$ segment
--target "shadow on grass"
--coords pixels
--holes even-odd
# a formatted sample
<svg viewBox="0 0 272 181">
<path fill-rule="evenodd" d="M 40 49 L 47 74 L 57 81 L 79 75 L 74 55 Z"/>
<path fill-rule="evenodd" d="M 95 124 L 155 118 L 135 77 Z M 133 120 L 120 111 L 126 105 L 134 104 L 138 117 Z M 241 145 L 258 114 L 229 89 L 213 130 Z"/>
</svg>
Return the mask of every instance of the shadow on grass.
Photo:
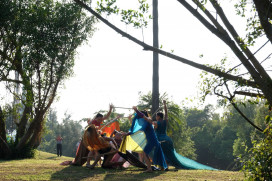
<svg viewBox="0 0 272 181">
<path fill-rule="evenodd" d="M 83 166 L 84 167 L 76 166 L 64 166 L 63 170 L 58 171 L 51 175 L 51 180 L 80 180 L 84 179 L 93 180 L 120 180 L 118 181 L 125 180 L 141 180 L 150 179 L 158 176 L 166 172 L 163 171 L 155 171 L 151 173 L 147 173 L 146 174 L 145 169 L 141 169 L 134 167 L 130 167 L 127 169 L 104 169 L 100 167 L 96 167 L 95 169 L 89 169 Z"/>
<path fill-rule="evenodd" d="M 0 163 L 4 163 L 8 161 L 9 160 L 0 160 Z"/>
<path fill-rule="evenodd" d="M 53 159 L 58 159 L 60 157 L 56 156 L 52 156 L 45 159 L 55 160 Z"/>
</svg>

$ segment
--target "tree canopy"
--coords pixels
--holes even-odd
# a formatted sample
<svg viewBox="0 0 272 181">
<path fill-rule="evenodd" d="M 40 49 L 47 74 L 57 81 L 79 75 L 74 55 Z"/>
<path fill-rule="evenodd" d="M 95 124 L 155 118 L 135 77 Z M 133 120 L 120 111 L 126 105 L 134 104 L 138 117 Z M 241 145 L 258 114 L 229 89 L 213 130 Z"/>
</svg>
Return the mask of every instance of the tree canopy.
<svg viewBox="0 0 272 181">
<path fill-rule="evenodd" d="M 74 59 L 77 47 L 89 38 L 94 31 L 95 18 L 86 16 L 82 8 L 76 5 L 71 1 L 60 1 L 48 0 L 44 1 L 24 0 L 20 1 L 14 0 L 5 0 L 0 2 L 0 14 L 1 18 L 0 25 L 0 81 L 5 84 L 7 91 L 17 99 L 12 103 L 18 106 L 11 106 L 15 108 L 18 115 L 11 117 L 16 126 L 16 139 L 8 143 L 5 137 L 0 136 L 0 145 L 4 152 L 1 151 L 1 157 L 20 157 L 29 150 L 39 146 L 44 123 L 44 119 L 47 112 L 54 100 L 57 94 L 58 87 L 63 85 L 65 79 L 69 78 L 73 73 Z M 0 125 L 5 125 L 6 118 L 2 117 Z M 5 127 L 1 127 L 0 133 L 6 134 Z"/>
</svg>

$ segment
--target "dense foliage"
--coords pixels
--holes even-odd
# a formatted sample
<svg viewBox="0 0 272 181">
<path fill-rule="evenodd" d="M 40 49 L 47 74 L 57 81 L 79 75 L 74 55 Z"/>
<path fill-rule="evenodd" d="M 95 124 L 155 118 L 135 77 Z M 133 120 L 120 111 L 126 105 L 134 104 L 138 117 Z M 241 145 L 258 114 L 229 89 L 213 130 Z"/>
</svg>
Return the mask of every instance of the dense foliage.
<svg viewBox="0 0 272 181">
<path fill-rule="evenodd" d="M 0 94 L 1 98 L 6 97 L 6 102 L 10 105 L 5 107 L 3 112 L 9 112 L 12 114 L 5 114 L 1 115 L 0 124 L 0 158 L 28 157 L 31 150 L 39 146 L 41 139 L 41 135 L 44 125 L 45 115 L 56 97 L 58 88 L 73 74 L 74 59 L 77 47 L 81 45 L 93 32 L 94 18 L 87 17 L 82 8 L 77 6 L 71 1 L 60 1 L 48 0 L 44 1 L 28 0 L 2 0 L 0 4 L 0 82 L 5 85 L 6 91 Z M 7 142 L 6 134 L 10 134 L 14 129 L 17 137 L 11 142 Z M 14 101 L 9 100 L 8 98 L 14 96 Z M 14 126 L 11 129 L 10 125 Z M 8 127 L 6 128 L 6 121 Z"/>
<path fill-rule="evenodd" d="M 265 134 L 265 138 L 264 138 L 257 142 L 258 141 L 253 141 L 253 147 L 249 149 L 247 146 L 245 150 L 247 154 L 241 156 L 241 162 L 243 165 L 243 170 L 245 174 L 249 180 L 271 180 L 272 176 L 272 145 L 272 132 L 271 125 L 272 127 L 271 123 L 266 129 L 264 132 Z"/>
<path fill-rule="evenodd" d="M 264 135 L 255 129 L 244 120 L 241 116 L 232 106 L 228 106 L 221 117 L 216 113 L 214 113 L 213 106 L 207 104 L 203 109 L 189 108 L 184 108 L 187 123 L 193 131 L 192 139 L 194 142 L 198 161 L 222 169 L 232 169 L 236 170 L 241 168 L 240 160 L 239 156 L 242 155 L 246 156 L 247 152 L 245 148 L 251 149 L 253 145 L 251 141 L 255 142 L 264 138 Z M 260 127 L 265 127 L 264 122 L 266 114 L 265 109 L 265 105 L 262 103 L 255 105 L 248 103 L 238 107 Z"/>
<path fill-rule="evenodd" d="M 66 156 L 74 157 L 76 152 L 77 147 L 76 146 L 83 134 L 83 129 L 81 123 L 81 121 L 77 121 L 71 120 L 71 115 L 70 115 L 66 113 L 64 118 L 61 123 L 57 123 L 56 111 L 52 110 L 51 109 L 47 118 L 45 130 L 45 135 L 42 139 L 41 145 L 39 146 L 39 150 L 45 151 L 51 153 L 57 153 L 56 150 L 56 140 L 57 136 L 61 136 L 63 138 L 62 145 L 62 153 L 65 157 Z"/>
</svg>

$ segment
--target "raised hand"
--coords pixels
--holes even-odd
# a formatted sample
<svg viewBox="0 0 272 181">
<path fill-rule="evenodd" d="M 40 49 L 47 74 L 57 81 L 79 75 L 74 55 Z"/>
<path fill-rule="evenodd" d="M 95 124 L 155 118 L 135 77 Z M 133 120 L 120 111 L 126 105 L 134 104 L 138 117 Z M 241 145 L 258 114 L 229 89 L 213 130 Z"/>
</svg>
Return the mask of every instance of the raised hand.
<svg viewBox="0 0 272 181">
<path fill-rule="evenodd" d="M 136 112 L 137 108 L 136 106 L 135 106 L 132 107 Z"/>
</svg>

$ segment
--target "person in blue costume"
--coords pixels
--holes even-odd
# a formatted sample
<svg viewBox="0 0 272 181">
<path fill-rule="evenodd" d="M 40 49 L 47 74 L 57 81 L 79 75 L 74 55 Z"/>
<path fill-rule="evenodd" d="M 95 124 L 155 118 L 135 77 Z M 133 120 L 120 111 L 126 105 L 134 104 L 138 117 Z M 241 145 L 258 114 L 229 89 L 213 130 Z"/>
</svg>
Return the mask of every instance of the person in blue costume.
<svg viewBox="0 0 272 181">
<path fill-rule="evenodd" d="M 152 119 L 148 117 L 148 115 L 146 111 L 138 111 L 137 107 L 133 105 L 133 109 L 134 109 L 136 113 L 134 119 L 133 119 L 131 127 L 128 134 L 127 135 L 131 136 L 135 143 L 139 144 L 139 146 L 142 147 L 144 154 L 143 152 L 143 157 L 147 165 L 147 170 L 148 172 L 152 172 L 151 163 L 148 156 L 150 156 L 150 157 L 155 165 L 159 165 L 160 166 L 162 170 L 167 170 L 167 166 L 163 152 L 160 144 L 156 136 L 152 123 Z M 138 142 L 138 140 L 144 140 L 142 138 L 146 139 L 146 144 L 142 145 L 139 143 L 143 142 Z M 137 136 L 139 132 L 144 132 L 145 137 L 141 134 L 139 134 L 141 138 L 137 137 Z"/>
<path fill-rule="evenodd" d="M 156 120 L 158 121 L 153 122 L 154 128 L 155 128 L 155 132 L 159 141 L 161 144 L 162 149 L 164 153 L 165 158 L 168 164 L 172 165 L 173 166 L 177 169 L 196 169 L 213 170 L 217 170 L 213 168 L 199 163 L 195 161 L 185 157 L 177 153 L 174 148 L 173 143 L 171 139 L 166 133 L 167 126 L 168 122 L 168 113 L 165 99 L 163 102 L 164 103 L 164 107 L 165 115 L 161 112 L 156 113 Z"/>
</svg>

